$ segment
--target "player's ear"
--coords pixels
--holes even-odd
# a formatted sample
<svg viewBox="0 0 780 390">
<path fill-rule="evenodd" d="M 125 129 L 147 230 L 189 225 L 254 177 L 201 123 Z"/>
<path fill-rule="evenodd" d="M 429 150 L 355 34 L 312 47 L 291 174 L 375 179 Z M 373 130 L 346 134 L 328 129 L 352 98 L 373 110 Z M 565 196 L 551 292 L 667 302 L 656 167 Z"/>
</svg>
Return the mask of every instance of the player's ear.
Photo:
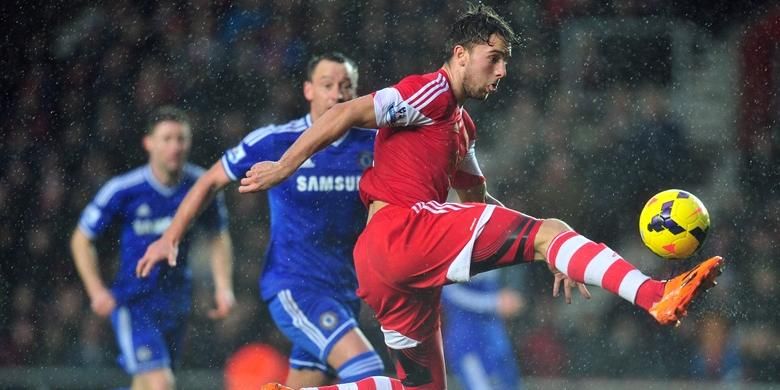
<svg viewBox="0 0 780 390">
<path fill-rule="evenodd" d="M 460 66 L 465 66 L 467 62 L 468 58 L 468 50 L 464 46 L 460 45 L 453 46 L 453 57 L 454 63 Z"/>
<path fill-rule="evenodd" d="M 308 80 L 304 82 L 303 87 L 303 91 L 305 99 L 309 102 L 313 101 L 314 95 L 314 86 L 312 82 Z"/>
<path fill-rule="evenodd" d="M 142 139 L 142 143 L 143 147 L 146 152 L 150 152 L 152 149 L 152 139 L 151 134 L 146 134 Z"/>
</svg>

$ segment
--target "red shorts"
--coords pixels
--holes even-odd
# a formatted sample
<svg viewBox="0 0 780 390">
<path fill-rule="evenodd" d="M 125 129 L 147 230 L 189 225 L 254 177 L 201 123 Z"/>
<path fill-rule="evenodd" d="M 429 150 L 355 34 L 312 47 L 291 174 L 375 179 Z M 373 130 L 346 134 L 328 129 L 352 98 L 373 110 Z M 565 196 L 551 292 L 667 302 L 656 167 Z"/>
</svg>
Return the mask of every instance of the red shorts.
<svg viewBox="0 0 780 390">
<path fill-rule="evenodd" d="M 358 295 L 375 311 L 389 347 L 395 349 L 409 348 L 435 335 L 439 328 L 439 312 L 441 289 L 445 284 L 467 281 L 471 275 L 520 262 L 534 260 L 533 243 L 541 221 L 507 208 L 475 203 L 464 204 L 428 202 L 417 204 L 411 208 L 388 205 L 376 213 L 359 238 L 354 249 L 354 259 L 359 284 Z"/>
</svg>

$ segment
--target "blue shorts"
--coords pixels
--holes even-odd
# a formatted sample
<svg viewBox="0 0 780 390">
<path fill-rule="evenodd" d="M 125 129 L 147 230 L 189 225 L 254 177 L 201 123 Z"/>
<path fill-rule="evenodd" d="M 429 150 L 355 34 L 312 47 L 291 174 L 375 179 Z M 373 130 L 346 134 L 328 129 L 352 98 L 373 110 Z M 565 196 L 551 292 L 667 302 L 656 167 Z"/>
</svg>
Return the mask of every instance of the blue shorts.
<svg viewBox="0 0 780 390">
<path fill-rule="evenodd" d="M 268 302 L 269 311 L 278 328 L 291 341 L 293 346 L 290 357 L 290 366 L 294 369 L 315 369 L 332 375 L 333 371 L 327 366 L 327 357 L 335 344 L 348 332 L 357 326 L 356 318 L 360 308 L 360 303 L 358 299 L 344 301 L 331 297 L 326 294 L 304 291 L 293 292 L 288 289 L 281 291 Z"/>
<path fill-rule="evenodd" d="M 119 365 L 130 375 L 134 375 L 157 369 L 171 368 L 179 358 L 181 342 L 186 331 L 188 312 L 175 314 L 157 309 L 151 309 L 147 305 L 131 304 L 126 304 L 117 307 L 111 315 L 111 321 L 119 348 L 120 354 L 118 358 Z"/>
</svg>

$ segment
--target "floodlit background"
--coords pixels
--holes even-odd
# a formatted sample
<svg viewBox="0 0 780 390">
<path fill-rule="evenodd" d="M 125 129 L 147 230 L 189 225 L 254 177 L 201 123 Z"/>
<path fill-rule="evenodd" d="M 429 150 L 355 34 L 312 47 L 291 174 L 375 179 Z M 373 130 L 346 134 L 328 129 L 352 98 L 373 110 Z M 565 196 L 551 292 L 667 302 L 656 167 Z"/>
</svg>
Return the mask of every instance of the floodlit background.
<svg viewBox="0 0 780 390">
<path fill-rule="evenodd" d="M 777 305 L 780 246 L 780 8 L 775 1 L 519 0 L 507 2 L 489 1 L 521 35 L 523 44 L 514 48 L 507 78 L 487 101 L 466 104 L 479 128 L 478 154 L 492 194 L 509 206 L 534 216 L 563 218 L 583 234 L 607 243 L 654 277 L 667 277 L 690 265 L 662 261 L 642 247 L 637 228 L 638 213 L 648 197 L 666 188 L 683 188 L 696 194 L 709 208 L 713 224 L 706 243 L 693 262 L 718 253 L 728 264 L 718 286 L 692 308 L 690 317 L 677 329 L 658 328 L 648 316 L 615 297 L 596 293 L 592 301 L 567 305 L 550 297 L 552 277 L 541 263 L 515 268 L 510 278 L 528 301 L 524 312 L 508 324 L 528 386 L 646 386 L 661 381 L 672 387 L 717 381 L 727 388 L 735 381 L 767 386 L 780 380 L 780 316 Z M 358 61 L 361 95 L 394 83 L 407 74 L 435 71 L 442 63 L 445 33 L 465 2 L 396 0 L 350 1 L 9 1 L 0 4 L 2 31 L 0 127 L 0 388 L 119 387 L 130 382 L 115 366 L 116 347 L 108 323 L 93 316 L 69 254 L 67 242 L 83 207 L 108 178 L 146 162 L 140 142 L 145 114 L 161 104 L 175 104 L 194 118 L 192 162 L 208 167 L 252 129 L 271 122 L 285 122 L 307 112 L 302 93 L 303 69 L 310 55 L 338 49 Z M 263 195 L 238 195 L 234 185 L 227 190 L 236 258 L 235 281 L 238 305 L 228 320 L 214 324 L 204 314 L 212 302 L 206 258 L 194 261 L 197 284 L 179 384 L 184 388 L 220 386 L 227 359 L 248 343 L 260 343 L 286 354 L 289 345 L 274 328 L 256 290 L 269 223 Z M 116 267 L 116 234 L 100 242 L 101 267 L 109 277 Z M 365 312 L 365 326 L 377 348 L 383 350 L 376 325 Z"/>
</svg>

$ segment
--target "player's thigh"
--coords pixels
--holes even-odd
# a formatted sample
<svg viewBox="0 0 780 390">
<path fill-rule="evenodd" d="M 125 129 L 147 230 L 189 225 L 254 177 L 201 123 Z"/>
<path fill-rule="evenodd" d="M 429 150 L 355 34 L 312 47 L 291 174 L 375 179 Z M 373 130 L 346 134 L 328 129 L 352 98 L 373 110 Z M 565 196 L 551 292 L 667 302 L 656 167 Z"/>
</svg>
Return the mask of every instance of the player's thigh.
<svg viewBox="0 0 780 390">
<path fill-rule="evenodd" d="M 159 317 L 151 310 L 141 305 L 124 305 L 117 308 L 112 314 L 111 318 L 120 354 L 118 360 L 127 373 L 134 376 L 158 370 L 169 370 L 171 366 L 171 360 L 168 341 L 166 339 L 163 331 L 160 327 Z"/>
<path fill-rule="evenodd" d="M 278 328 L 296 346 L 306 351 L 317 358 L 319 362 L 326 362 L 328 357 L 335 346 L 344 336 L 357 327 L 355 307 L 359 309 L 359 301 L 346 302 L 330 297 L 328 293 L 322 292 L 294 291 L 287 289 L 279 292 L 268 304 L 271 315 Z"/>
<path fill-rule="evenodd" d="M 374 312 L 383 333 L 385 344 L 391 349 L 402 349 L 416 345 L 439 331 L 440 321 L 440 314 L 439 309 L 442 287 L 435 287 L 409 290 L 401 288 L 396 284 L 387 281 L 378 269 L 358 271 L 359 286 L 358 294 Z"/>
<path fill-rule="evenodd" d="M 362 297 L 361 292 L 367 274 L 374 273 L 386 284 L 400 291 L 421 290 L 434 287 L 441 287 L 450 282 L 462 282 L 468 280 L 472 252 L 474 243 L 496 206 L 472 203 L 467 204 L 427 202 L 418 204 L 411 208 L 389 205 L 377 212 L 357 241 L 354 251 L 355 264 L 360 287 L 358 294 Z"/>
<path fill-rule="evenodd" d="M 132 389 L 135 390 L 168 390 L 176 388 L 173 374 L 171 370 L 166 368 L 167 369 L 158 369 L 144 372 L 133 376 Z"/>
<path fill-rule="evenodd" d="M 543 225 L 544 221 L 504 207 L 494 207 L 489 219 L 477 236 L 471 254 L 471 275 L 472 275 L 507 266 L 532 261 L 537 258 L 536 244 L 540 230 Z"/>
</svg>

